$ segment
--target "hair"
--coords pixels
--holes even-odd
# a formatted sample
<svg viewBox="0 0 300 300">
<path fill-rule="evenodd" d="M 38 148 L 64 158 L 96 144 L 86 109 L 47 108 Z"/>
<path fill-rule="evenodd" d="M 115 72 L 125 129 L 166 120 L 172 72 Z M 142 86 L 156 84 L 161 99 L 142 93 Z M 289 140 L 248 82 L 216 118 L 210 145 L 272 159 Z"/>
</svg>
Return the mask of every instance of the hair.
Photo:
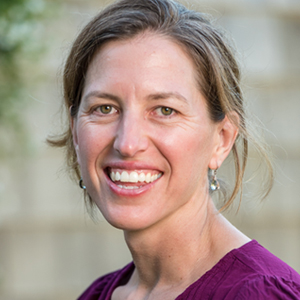
<svg viewBox="0 0 300 300">
<path fill-rule="evenodd" d="M 66 110 L 71 118 L 76 117 L 80 103 L 86 75 L 89 65 L 95 54 L 106 42 L 130 39 L 145 32 L 149 32 L 165 36 L 181 46 L 191 58 L 195 67 L 199 89 L 206 99 L 210 118 L 215 122 L 220 122 L 226 116 L 238 127 L 239 133 L 232 149 L 235 168 L 235 184 L 229 197 L 225 198 L 222 210 L 228 208 L 242 189 L 243 180 L 248 154 L 248 141 L 252 139 L 266 161 L 268 167 L 270 179 L 264 197 L 268 194 L 272 186 L 273 176 L 272 165 L 264 148 L 252 138 L 247 129 L 242 93 L 240 85 L 241 77 L 240 70 L 229 42 L 223 32 L 212 25 L 210 19 L 206 14 L 187 9 L 186 7 L 172 0 L 120 0 L 108 6 L 89 22 L 80 33 L 73 44 L 65 64 L 63 76 L 64 99 Z M 66 148 L 67 165 L 76 177 L 80 179 L 80 171 L 74 147 L 71 129 L 69 127 L 61 136 L 47 140 L 51 145 Z M 233 111 L 240 118 L 233 118 Z M 93 205 L 93 201 L 89 198 L 88 204 Z"/>
</svg>

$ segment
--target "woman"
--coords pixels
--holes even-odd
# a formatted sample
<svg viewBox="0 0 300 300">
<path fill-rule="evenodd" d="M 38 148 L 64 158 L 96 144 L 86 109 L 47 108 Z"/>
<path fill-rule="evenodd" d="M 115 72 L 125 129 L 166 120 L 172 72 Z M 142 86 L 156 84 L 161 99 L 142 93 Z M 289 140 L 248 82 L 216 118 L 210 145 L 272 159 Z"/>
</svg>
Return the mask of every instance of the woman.
<svg viewBox="0 0 300 300">
<path fill-rule="evenodd" d="M 205 15 L 187 9 L 171 0 L 121 0 L 105 9 L 86 26 L 75 41 L 65 66 L 64 79 L 64 94 L 66 107 L 70 113 L 70 128 L 61 139 L 51 144 L 67 147 L 69 164 L 75 172 L 91 206 L 96 205 L 110 224 L 124 231 L 125 238 L 134 262 L 120 270 L 104 276 L 97 280 L 81 295 L 79 299 L 244 299 L 300 299 L 300 276 L 284 263 L 232 226 L 215 207 L 210 194 L 221 187 L 215 174 L 231 151 L 234 157 L 236 173 L 236 183 L 231 196 L 225 200 L 224 209 L 230 205 L 240 189 L 246 162 L 249 136 L 247 131 L 241 91 L 239 69 L 229 46 L 223 35 L 211 25 Z"/>
</svg>

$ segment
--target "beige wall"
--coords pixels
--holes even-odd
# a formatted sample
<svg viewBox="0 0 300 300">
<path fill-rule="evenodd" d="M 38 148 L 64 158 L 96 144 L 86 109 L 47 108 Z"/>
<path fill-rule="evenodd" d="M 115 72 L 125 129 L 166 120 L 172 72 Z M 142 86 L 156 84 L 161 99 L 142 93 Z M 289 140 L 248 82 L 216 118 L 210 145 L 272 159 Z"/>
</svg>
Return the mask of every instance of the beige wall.
<svg viewBox="0 0 300 300">
<path fill-rule="evenodd" d="M 1 162 L 0 181 L 0 300 L 74 299 L 94 279 L 104 273 L 122 266 L 131 259 L 124 244 L 121 232 L 111 227 L 103 220 L 96 225 L 91 222 L 85 211 L 80 189 L 70 181 L 62 169 L 63 155 L 58 150 L 50 149 L 45 145 L 44 141 L 48 133 L 59 130 L 58 115 L 61 100 L 60 81 L 57 72 L 76 33 L 99 8 L 100 1 L 80 1 L 70 0 L 64 2 L 59 14 L 45 24 L 45 38 L 49 48 L 42 60 L 36 62 L 38 70 L 26 96 L 29 103 L 26 118 L 31 138 L 31 154 L 14 160 Z M 249 184 L 243 204 L 238 215 L 229 212 L 229 219 L 252 238 L 257 240 L 300 272 L 300 203 L 298 195 L 300 176 L 300 59 L 299 55 L 300 41 L 300 6 L 298 1 L 236 1 L 196 1 L 200 9 L 214 14 L 222 25 L 232 34 L 241 53 L 244 68 L 245 90 L 250 109 L 255 117 L 260 118 L 270 132 L 265 135 L 276 156 L 276 177 L 274 189 L 267 200 L 262 205 L 259 200 L 253 198 L 249 190 L 255 189 L 257 181 Z"/>
</svg>

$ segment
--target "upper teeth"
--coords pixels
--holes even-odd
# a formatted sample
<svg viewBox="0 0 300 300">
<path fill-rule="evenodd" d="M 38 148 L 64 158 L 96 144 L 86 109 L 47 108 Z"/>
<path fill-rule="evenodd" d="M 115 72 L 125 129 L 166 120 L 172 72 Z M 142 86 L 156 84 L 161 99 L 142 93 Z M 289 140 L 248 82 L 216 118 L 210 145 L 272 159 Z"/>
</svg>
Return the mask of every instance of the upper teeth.
<svg viewBox="0 0 300 300">
<path fill-rule="evenodd" d="M 117 172 L 110 172 L 110 177 L 112 181 L 130 182 L 135 183 L 140 182 L 144 182 L 148 183 L 152 182 L 161 177 L 162 173 L 151 175 L 151 173 L 146 173 L 148 174 L 142 173 L 138 173 L 134 171 L 129 173 L 126 171 L 122 171 L 121 174 L 118 170 Z"/>
</svg>

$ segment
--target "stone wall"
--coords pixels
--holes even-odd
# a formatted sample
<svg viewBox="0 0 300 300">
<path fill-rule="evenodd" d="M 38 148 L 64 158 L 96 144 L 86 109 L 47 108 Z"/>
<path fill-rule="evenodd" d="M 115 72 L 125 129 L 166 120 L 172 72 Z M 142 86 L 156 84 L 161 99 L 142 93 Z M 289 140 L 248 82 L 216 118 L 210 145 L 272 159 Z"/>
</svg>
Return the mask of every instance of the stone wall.
<svg viewBox="0 0 300 300">
<path fill-rule="evenodd" d="M 97 225 L 91 222 L 84 209 L 81 190 L 71 182 L 63 168 L 63 154 L 59 150 L 51 149 L 45 144 L 45 139 L 49 133 L 58 132 L 60 127 L 58 123 L 61 97 L 59 69 L 77 32 L 100 7 L 100 1 L 81 1 L 69 0 L 63 2 L 60 12 L 57 16 L 41 25 L 45 26 L 45 39 L 48 44 L 48 50 L 42 60 L 37 61 L 38 71 L 28 94 L 24 95 L 30 103 L 26 112 L 27 125 L 30 130 L 31 154 L 14 160 L 1 162 L 0 179 L 0 300 L 74 299 L 92 280 L 109 271 L 121 267 L 131 259 L 123 240 L 122 233 L 111 227 L 102 218 Z M 298 189 L 300 161 L 300 59 L 299 55 L 300 41 L 300 6 L 298 1 L 258 1 L 227 1 L 215 0 L 213 1 L 195 1 L 190 5 L 213 14 L 221 25 L 231 33 L 240 51 L 246 95 L 253 118 L 259 118 L 267 128 L 266 137 L 275 154 L 276 174 L 274 188 L 268 198 L 262 203 L 251 194 L 251 186 L 255 189 L 256 181 L 250 183 L 238 215 L 233 209 L 227 213 L 229 219 L 250 237 L 256 239 L 266 247 L 300 272 L 300 202 L 298 198 Z M 256 155 L 252 152 L 250 160 L 251 165 Z M 256 171 L 252 165 L 251 170 Z"/>
</svg>

